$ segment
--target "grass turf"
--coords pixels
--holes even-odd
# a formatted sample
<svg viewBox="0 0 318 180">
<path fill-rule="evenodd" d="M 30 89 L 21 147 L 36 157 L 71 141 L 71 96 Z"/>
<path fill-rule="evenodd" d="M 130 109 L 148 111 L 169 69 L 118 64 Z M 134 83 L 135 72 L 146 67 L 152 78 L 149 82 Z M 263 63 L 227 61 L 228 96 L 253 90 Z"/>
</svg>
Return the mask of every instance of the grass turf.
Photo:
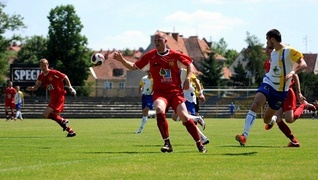
<svg viewBox="0 0 318 180">
<path fill-rule="evenodd" d="M 310 119 L 300 119 L 289 125 L 301 144 L 301 148 L 285 148 L 289 141 L 279 130 L 277 126 L 268 131 L 264 130 L 264 125 L 260 118 L 255 122 L 245 147 L 240 147 L 238 143 L 234 138 L 236 134 L 242 133 L 244 121 L 243 119 L 206 119 L 207 126 L 204 132 L 209 138 L 211 143 L 206 146 L 208 151 L 205 155 L 198 152 L 194 142 L 181 122 L 175 122 L 169 119 L 170 129 L 170 138 L 174 149 L 174 153 L 161 153 L 160 149 L 163 144 L 154 118 L 150 118 L 142 134 L 134 134 L 140 123 L 141 119 L 71 119 L 70 126 L 76 130 L 77 136 L 72 138 L 66 138 L 66 132 L 62 132 L 61 128 L 53 121 L 45 119 L 39 119 L 19 121 L 0 121 L 0 179 L 318 179 L 318 170 L 317 151 L 318 147 L 317 134 L 318 121 Z"/>
</svg>

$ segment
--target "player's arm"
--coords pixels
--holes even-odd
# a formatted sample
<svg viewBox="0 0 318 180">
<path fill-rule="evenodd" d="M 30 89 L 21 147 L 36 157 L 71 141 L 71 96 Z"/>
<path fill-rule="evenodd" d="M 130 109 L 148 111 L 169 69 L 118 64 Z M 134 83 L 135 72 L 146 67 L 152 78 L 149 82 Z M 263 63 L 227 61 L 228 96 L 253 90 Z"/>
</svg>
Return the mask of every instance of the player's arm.
<svg viewBox="0 0 318 180">
<path fill-rule="evenodd" d="M 135 70 L 138 68 L 134 65 L 135 64 L 131 62 L 126 60 L 122 55 L 120 52 L 115 52 L 114 55 L 113 59 L 114 59 L 122 63 L 127 69 L 131 70 Z"/>
<path fill-rule="evenodd" d="M 199 94 L 199 98 L 202 103 L 206 102 L 205 101 L 205 97 L 203 93 L 203 89 L 198 79 L 196 77 L 194 81 L 195 82 L 197 90 L 198 90 Z"/>
<path fill-rule="evenodd" d="M 142 95 L 141 93 L 143 89 L 143 84 L 144 86 L 142 79 L 139 84 L 138 95 L 140 98 Z"/>
<path fill-rule="evenodd" d="M 297 62 L 297 64 L 290 73 L 286 75 L 285 80 L 288 80 L 290 77 L 291 79 L 294 74 L 298 74 L 302 72 L 307 66 L 307 65 L 304 59 L 302 58 L 304 57 L 300 57 L 296 62 Z"/>
<path fill-rule="evenodd" d="M 38 89 L 41 85 L 41 81 L 37 80 L 34 86 L 29 86 L 25 89 L 28 91 L 34 91 L 38 90 Z"/>
<path fill-rule="evenodd" d="M 191 62 L 188 67 L 187 65 L 187 72 L 186 77 L 184 82 L 183 87 L 184 90 L 188 90 L 190 87 L 190 80 L 192 75 L 194 71 L 193 70 L 193 65 Z"/>
<path fill-rule="evenodd" d="M 65 75 L 64 80 L 66 87 L 68 87 L 71 94 L 76 95 L 76 91 L 75 90 L 72 86 L 70 81 L 67 75 Z"/>
<path fill-rule="evenodd" d="M 24 108 L 24 95 L 25 94 L 21 93 L 22 105 Z"/>
<path fill-rule="evenodd" d="M 302 95 L 300 87 L 300 83 L 299 78 L 297 74 L 295 74 L 294 73 L 293 78 L 295 85 L 296 96 L 299 102 L 301 102 L 301 103 L 305 100 L 307 99 Z"/>
</svg>

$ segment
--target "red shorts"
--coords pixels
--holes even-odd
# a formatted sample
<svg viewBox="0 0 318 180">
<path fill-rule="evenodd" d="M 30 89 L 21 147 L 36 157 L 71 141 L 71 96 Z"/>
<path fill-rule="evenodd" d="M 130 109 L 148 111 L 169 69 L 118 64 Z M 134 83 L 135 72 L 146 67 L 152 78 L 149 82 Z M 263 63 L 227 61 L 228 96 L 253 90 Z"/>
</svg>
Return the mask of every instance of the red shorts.
<svg viewBox="0 0 318 180">
<path fill-rule="evenodd" d="M 285 112 L 291 110 L 293 110 L 293 112 L 296 108 L 296 103 L 297 99 L 293 89 L 291 88 L 289 88 L 288 94 L 286 99 L 283 103 L 282 108 L 284 113 Z"/>
<path fill-rule="evenodd" d="M 8 101 L 7 99 L 5 102 L 5 107 L 10 107 L 11 109 L 15 109 L 15 105 L 14 101 L 10 100 Z"/>
<path fill-rule="evenodd" d="M 168 111 L 169 107 L 173 107 L 172 108 L 176 113 L 177 106 L 182 103 L 186 101 L 185 100 L 184 96 L 183 91 L 180 92 L 176 91 L 178 92 L 162 93 L 154 91 L 153 97 L 153 101 L 155 101 L 157 99 L 161 99 L 165 102 L 167 106 L 167 107 L 166 111 L 167 109 Z"/>
<path fill-rule="evenodd" d="M 55 111 L 53 112 L 57 112 L 59 113 L 64 111 L 64 105 L 65 99 L 64 95 L 60 96 L 56 96 L 52 97 L 51 95 L 50 103 L 49 101 L 48 107 L 52 108 Z"/>
</svg>

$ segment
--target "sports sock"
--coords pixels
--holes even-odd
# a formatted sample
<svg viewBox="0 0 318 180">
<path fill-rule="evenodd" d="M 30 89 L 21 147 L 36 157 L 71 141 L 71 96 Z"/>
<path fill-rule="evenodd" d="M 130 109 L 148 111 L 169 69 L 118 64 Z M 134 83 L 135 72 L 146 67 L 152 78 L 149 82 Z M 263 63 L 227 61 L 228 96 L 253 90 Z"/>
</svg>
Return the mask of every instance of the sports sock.
<svg viewBox="0 0 318 180">
<path fill-rule="evenodd" d="M 189 121 L 183 122 L 183 124 L 186 128 L 187 130 L 193 138 L 197 143 L 200 142 L 202 146 L 202 143 L 200 141 L 200 137 L 199 133 L 197 129 L 197 127 L 192 119 L 187 120 Z"/>
<path fill-rule="evenodd" d="M 53 113 L 50 113 L 48 117 L 48 118 L 53 120 L 60 124 L 62 122 L 63 118 L 60 116 Z"/>
<path fill-rule="evenodd" d="M 304 103 L 302 104 L 297 108 L 296 109 L 294 112 L 294 121 L 299 118 L 302 114 L 305 108 L 306 104 Z"/>
<path fill-rule="evenodd" d="M 157 126 L 163 139 L 169 139 L 169 126 L 166 118 L 166 114 L 160 113 L 156 115 L 157 122 Z"/>
<path fill-rule="evenodd" d="M 250 130 L 255 121 L 256 117 L 256 113 L 251 110 L 249 110 L 246 117 L 245 122 L 243 136 L 244 134 L 245 138 L 247 138 Z"/>
<path fill-rule="evenodd" d="M 293 141 L 294 137 L 290 129 L 284 121 L 283 120 L 277 123 L 277 124 L 279 128 L 284 134 L 284 135 L 292 141 Z"/>
<path fill-rule="evenodd" d="M 207 139 L 207 138 L 197 126 L 196 126 L 200 136 L 201 140 L 203 139 Z"/>
<path fill-rule="evenodd" d="M 15 119 L 16 118 L 17 119 L 20 115 L 21 112 L 18 110 L 16 113 Z"/>
<path fill-rule="evenodd" d="M 141 123 L 140 128 L 144 128 L 145 125 L 147 121 L 147 116 L 143 116 Z"/>
</svg>

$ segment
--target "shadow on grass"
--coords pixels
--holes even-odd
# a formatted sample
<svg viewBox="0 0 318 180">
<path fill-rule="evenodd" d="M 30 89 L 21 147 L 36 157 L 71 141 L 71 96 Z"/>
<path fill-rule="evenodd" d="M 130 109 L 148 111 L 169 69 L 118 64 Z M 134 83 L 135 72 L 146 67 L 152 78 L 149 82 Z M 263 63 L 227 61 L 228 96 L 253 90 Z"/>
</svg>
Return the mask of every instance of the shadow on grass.
<svg viewBox="0 0 318 180">
<path fill-rule="evenodd" d="M 139 151 L 141 152 L 133 151 L 125 151 L 119 152 L 109 151 L 105 151 L 101 152 L 103 151 L 100 151 L 96 152 L 83 152 L 83 154 L 154 154 L 163 153 L 161 152 L 151 152 Z"/>
<path fill-rule="evenodd" d="M 47 138 L 42 136 L 40 137 L 27 137 L 21 136 L 18 136 L 14 137 L 0 137 L 0 139 L 40 139 Z"/>
<path fill-rule="evenodd" d="M 259 152 L 246 152 L 242 153 L 226 153 L 220 155 L 231 156 L 249 156 L 257 154 Z"/>
<path fill-rule="evenodd" d="M 221 146 L 218 147 L 227 147 L 242 148 L 281 148 L 284 146 L 274 146 L 262 145 L 254 146 L 256 145 L 252 146 L 246 146 L 232 145 L 225 145 Z"/>
</svg>

